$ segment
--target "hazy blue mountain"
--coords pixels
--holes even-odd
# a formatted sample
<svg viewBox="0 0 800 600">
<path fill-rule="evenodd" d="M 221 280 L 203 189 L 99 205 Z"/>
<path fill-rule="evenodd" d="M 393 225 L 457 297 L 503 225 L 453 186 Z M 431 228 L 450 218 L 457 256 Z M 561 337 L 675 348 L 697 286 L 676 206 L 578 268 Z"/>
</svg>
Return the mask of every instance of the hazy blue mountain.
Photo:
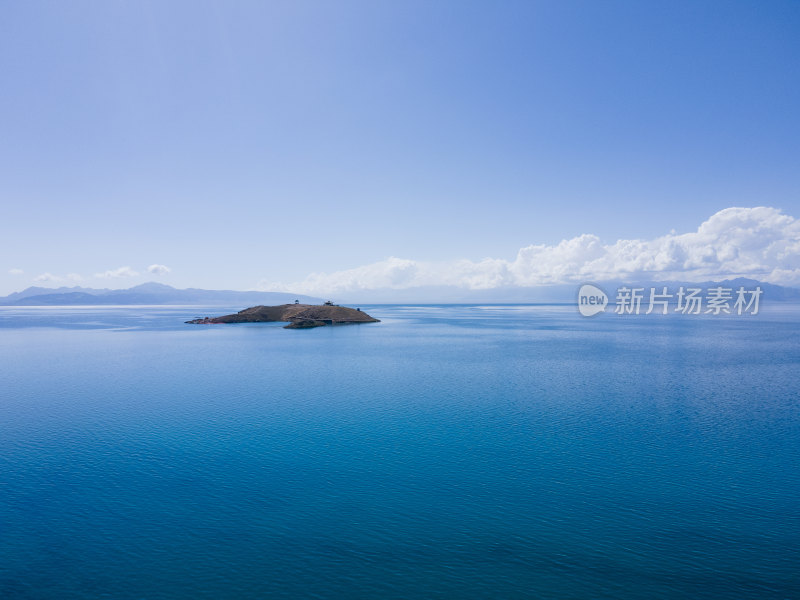
<svg viewBox="0 0 800 600">
<path fill-rule="evenodd" d="M 385 289 L 367 290 L 345 294 L 338 300 L 349 305 L 375 303 L 487 303 L 575 303 L 580 283 L 528 287 L 515 287 L 472 290 L 450 286 L 433 286 L 404 289 Z M 721 286 L 735 290 L 742 286 L 750 291 L 759 285 L 763 292 L 762 301 L 768 302 L 779 301 L 800 302 L 800 289 L 776 285 L 745 278 L 738 278 L 719 281 L 692 282 L 680 281 L 586 281 L 596 284 L 608 294 L 611 302 L 615 300 L 617 289 L 623 286 L 645 288 L 647 294 L 652 286 L 659 291 L 666 285 L 668 293 L 675 294 L 680 287 L 698 287 L 705 290 L 711 287 Z"/>
<path fill-rule="evenodd" d="M 719 281 L 689 282 L 684 281 L 638 282 L 634 284 L 629 282 L 600 283 L 600 287 L 608 293 L 611 301 L 615 300 L 615 291 L 621 286 L 645 288 L 645 293 L 649 294 L 650 288 L 656 288 L 656 293 L 660 293 L 665 286 L 668 294 L 675 294 L 680 287 L 689 288 L 699 288 L 705 290 L 719 286 L 732 289 L 734 297 L 736 290 L 742 287 L 749 291 L 759 286 L 763 292 L 762 301 L 771 302 L 795 302 L 800 301 L 800 289 L 767 283 L 748 278 L 736 278 Z"/>
<path fill-rule="evenodd" d="M 46 295 L 66 294 L 73 293 L 85 293 L 95 295 L 100 295 L 112 291 L 108 289 L 95 289 L 76 286 L 70 287 L 64 286 L 57 288 L 49 288 L 33 286 L 19 292 L 13 292 L 4 298 L 0 297 L 0 303 L 9 304 L 27 297 Z"/>
<path fill-rule="evenodd" d="M 84 292 L 72 292 L 68 293 L 44 294 L 37 296 L 30 296 L 9 302 L 0 299 L 0 304 L 7 305 L 23 306 L 30 305 L 49 305 L 53 306 L 70 305 L 84 305 L 109 304 L 106 302 L 101 302 L 97 301 L 98 297 Z"/>
<path fill-rule="evenodd" d="M 0 304 L 20 306 L 29 305 L 136 305 L 157 304 L 216 305 L 274 305 L 294 302 L 298 299 L 301 303 L 314 304 L 322 304 L 322 299 L 302 295 L 274 292 L 190 289 L 177 289 L 168 285 L 152 282 L 121 290 L 99 289 L 76 287 L 47 288 L 34 287 L 0 298 Z"/>
<path fill-rule="evenodd" d="M 189 289 L 177 289 L 168 285 L 152 282 L 121 290 L 68 287 L 53 288 L 33 287 L 0 298 L 0 305 L 120 305 L 133 304 L 240 305 L 244 307 L 259 305 L 277 305 L 292 302 L 296 299 L 306 304 L 321 304 L 324 299 L 301 295 L 276 292 Z M 449 286 L 434 286 L 403 289 L 372 290 L 346 294 L 336 300 L 344 304 L 450 303 L 575 303 L 579 284 L 563 284 L 550 286 L 497 288 L 486 290 L 471 290 Z M 651 286 L 660 289 L 666 286 L 673 295 L 680 286 L 707 288 L 720 286 L 736 289 L 742 286 L 750 290 L 759 285 L 763 291 L 762 302 L 800 302 L 800 289 L 776 285 L 745 278 L 731 280 L 698 282 L 664 281 L 660 282 L 648 281 L 630 282 L 616 281 L 594 282 L 609 295 L 609 299 L 613 304 L 617 288 L 624 286 L 645 288 L 647 294 Z"/>
</svg>

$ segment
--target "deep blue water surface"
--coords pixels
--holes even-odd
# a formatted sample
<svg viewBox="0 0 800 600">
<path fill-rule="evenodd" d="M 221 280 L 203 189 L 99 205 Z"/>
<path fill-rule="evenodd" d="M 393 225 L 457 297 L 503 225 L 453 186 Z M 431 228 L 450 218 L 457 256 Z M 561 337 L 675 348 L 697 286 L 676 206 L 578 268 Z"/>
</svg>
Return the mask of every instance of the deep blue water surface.
<svg viewBox="0 0 800 600">
<path fill-rule="evenodd" d="M 354 599 L 743 599 L 800 598 L 800 309 L 789 306 L 753 316 L 579 316 L 574 307 L 540 306 L 363 306 L 383 323 L 286 331 L 278 324 L 191 326 L 185 319 L 242 308 L 120 307 L 0 309 L 0 598 L 68 600 L 74 598 L 153 599 Z"/>
</svg>

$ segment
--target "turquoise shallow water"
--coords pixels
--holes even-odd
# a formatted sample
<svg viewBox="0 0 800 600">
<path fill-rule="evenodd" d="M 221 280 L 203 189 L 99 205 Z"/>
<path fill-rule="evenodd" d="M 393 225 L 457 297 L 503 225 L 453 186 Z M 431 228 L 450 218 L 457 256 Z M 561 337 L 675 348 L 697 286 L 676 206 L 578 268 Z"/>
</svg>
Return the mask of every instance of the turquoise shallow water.
<svg viewBox="0 0 800 600">
<path fill-rule="evenodd" d="M 800 309 L 786 305 L 753 317 L 617 316 L 580 317 L 573 306 L 377 306 L 364 308 L 383 323 L 290 331 L 277 324 L 189 326 L 183 320 L 238 308 L 125 307 L 0 308 L 0 598 L 106 598 L 554 598 L 800 598 Z"/>
</svg>

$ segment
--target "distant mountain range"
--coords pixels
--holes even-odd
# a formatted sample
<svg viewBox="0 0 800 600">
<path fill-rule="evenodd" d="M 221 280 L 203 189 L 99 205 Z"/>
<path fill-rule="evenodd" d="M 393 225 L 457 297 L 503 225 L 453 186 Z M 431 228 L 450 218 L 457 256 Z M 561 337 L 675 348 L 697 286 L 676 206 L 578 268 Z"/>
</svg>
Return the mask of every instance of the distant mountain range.
<svg viewBox="0 0 800 600">
<path fill-rule="evenodd" d="M 245 306 L 262 305 L 274 305 L 292 303 L 296 300 L 306 304 L 321 304 L 323 299 L 307 296 L 276 292 L 188 289 L 179 289 L 151 281 L 125 290 L 97 289 L 78 287 L 45 288 L 41 287 L 30 287 L 20 292 L 16 292 L 0 298 L 0 305 L 26 306 L 89 305 L 239 305 Z"/>
<path fill-rule="evenodd" d="M 323 299 L 309 296 L 277 292 L 188 289 L 177 289 L 168 285 L 152 282 L 123 290 L 97 289 L 78 287 L 45 288 L 33 287 L 0 298 L 0 305 L 26 306 L 89 305 L 185 305 L 230 306 L 280 305 L 298 301 L 305 304 L 321 304 Z M 448 286 L 401 289 L 369 290 L 342 295 L 337 301 L 352 304 L 447 303 L 575 303 L 579 284 L 565 284 L 524 288 L 498 288 L 486 290 L 471 290 Z M 614 303 L 616 291 L 621 286 L 649 288 L 668 288 L 668 292 L 674 294 L 680 286 L 707 288 L 721 286 L 736 289 L 743 286 L 750 291 L 759 285 L 763 291 L 762 302 L 800 302 L 800 289 L 776 285 L 745 278 L 731 280 L 699 282 L 639 282 L 635 283 L 618 281 L 594 282 L 608 294 L 610 301 Z"/>
<path fill-rule="evenodd" d="M 433 286 L 403 289 L 378 289 L 339 294 L 337 300 L 347 304 L 354 304 L 449 303 L 484 303 L 488 304 L 497 303 L 510 304 L 541 303 L 545 304 L 556 303 L 572 304 L 576 302 L 579 283 L 567 284 L 547 285 L 533 287 L 514 287 L 473 290 L 449 286 Z M 660 290 L 666 286 L 669 293 L 676 293 L 681 286 L 706 289 L 719 286 L 735 290 L 743 286 L 750 291 L 759 285 L 763 291 L 762 302 L 800 302 L 800 289 L 770 284 L 747 278 L 737 278 L 720 281 L 690 282 L 682 281 L 589 281 L 580 283 L 595 283 L 608 294 L 611 303 L 615 301 L 617 289 L 623 286 L 642 288 L 648 293 L 651 287 Z"/>
</svg>

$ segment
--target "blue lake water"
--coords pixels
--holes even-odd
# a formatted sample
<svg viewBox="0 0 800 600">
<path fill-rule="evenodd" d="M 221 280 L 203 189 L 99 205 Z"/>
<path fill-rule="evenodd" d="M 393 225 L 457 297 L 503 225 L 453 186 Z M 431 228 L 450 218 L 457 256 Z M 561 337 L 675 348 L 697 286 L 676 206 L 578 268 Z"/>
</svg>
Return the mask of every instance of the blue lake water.
<svg viewBox="0 0 800 600">
<path fill-rule="evenodd" d="M 364 306 L 382 323 L 285 331 L 280 324 L 184 325 L 186 319 L 241 309 L 160 307 L 0 308 L 0 597 L 31 599 L 409 598 L 680 599 L 800 598 L 800 308 L 787 305 L 754 316 L 602 315 L 587 319 L 568 306 Z"/>
</svg>

